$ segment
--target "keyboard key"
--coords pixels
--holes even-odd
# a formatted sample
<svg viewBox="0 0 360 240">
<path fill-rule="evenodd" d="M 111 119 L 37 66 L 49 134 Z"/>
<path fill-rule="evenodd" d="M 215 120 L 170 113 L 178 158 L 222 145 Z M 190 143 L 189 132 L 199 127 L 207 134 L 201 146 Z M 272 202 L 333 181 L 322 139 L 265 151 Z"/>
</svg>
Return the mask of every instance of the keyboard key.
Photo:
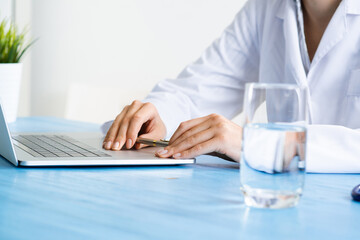
<svg viewBox="0 0 360 240">
<path fill-rule="evenodd" d="M 14 140 L 14 144 L 25 151 L 29 153 L 35 157 L 111 157 L 111 156 L 92 147 L 80 142 L 73 139 L 67 136 L 57 135 L 18 135 L 12 137 Z"/>
</svg>

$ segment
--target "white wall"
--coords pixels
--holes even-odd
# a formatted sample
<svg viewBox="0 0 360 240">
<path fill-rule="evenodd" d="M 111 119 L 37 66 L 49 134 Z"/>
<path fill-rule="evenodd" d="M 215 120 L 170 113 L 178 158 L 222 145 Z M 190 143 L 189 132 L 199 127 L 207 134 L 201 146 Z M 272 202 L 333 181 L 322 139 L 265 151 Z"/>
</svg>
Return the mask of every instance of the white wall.
<svg viewBox="0 0 360 240">
<path fill-rule="evenodd" d="M 13 1 L 11 0 L 0 0 L 0 21 L 4 18 L 12 18 L 12 9 Z"/>
<path fill-rule="evenodd" d="M 31 103 L 31 69 L 32 65 L 31 56 L 31 50 L 25 53 L 21 61 L 23 62 L 23 73 L 21 87 L 20 91 L 19 108 L 18 114 L 21 116 L 26 116 L 30 115 Z M 13 12 L 13 16 L 19 29 L 27 29 L 28 32 L 26 41 L 31 43 L 32 39 L 32 16 L 31 12 L 32 8 L 32 4 L 30 0 L 13 0 L 15 8 Z"/>
<path fill-rule="evenodd" d="M 112 0 L 31 0 L 32 19 L 31 26 L 33 36 L 39 39 L 31 51 L 31 86 L 27 86 L 31 94 L 30 115 L 47 115 L 61 117 L 65 116 L 81 120 L 100 122 L 115 116 L 125 102 L 129 102 L 132 98 L 141 98 L 153 87 L 155 83 L 165 78 L 173 78 L 180 72 L 185 65 L 197 59 L 201 53 L 222 31 L 232 20 L 246 0 Z M 66 109 L 68 98 L 77 103 L 70 104 L 74 109 Z M 87 103 L 81 110 L 76 109 Z M 26 116 L 26 109 L 21 111 Z M 30 0 L 16 0 L 21 2 Z"/>
</svg>

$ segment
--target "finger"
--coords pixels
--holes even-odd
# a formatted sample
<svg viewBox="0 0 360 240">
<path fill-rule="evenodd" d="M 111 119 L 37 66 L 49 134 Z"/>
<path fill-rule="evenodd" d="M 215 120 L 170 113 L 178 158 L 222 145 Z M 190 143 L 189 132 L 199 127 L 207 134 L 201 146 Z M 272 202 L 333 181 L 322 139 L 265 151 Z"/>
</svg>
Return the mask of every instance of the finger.
<svg viewBox="0 0 360 240">
<path fill-rule="evenodd" d="M 203 122 L 209 118 L 211 117 L 209 116 L 211 115 L 203 117 L 194 119 L 187 121 L 181 123 L 171 138 L 169 142 L 170 145 L 173 142 L 180 136 L 185 132 L 195 126 Z"/>
<path fill-rule="evenodd" d="M 108 150 L 112 148 L 113 144 L 118 132 L 121 120 L 122 120 L 128 109 L 128 106 L 126 106 L 122 111 L 115 119 L 108 131 L 105 138 L 104 139 L 103 143 L 103 147 Z"/>
<path fill-rule="evenodd" d="M 297 133 L 293 132 L 287 132 L 285 135 L 285 144 L 283 158 L 284 163 L 283 164 L 284 170 L 288 168 L 291 163 L 293 159 L 297 154 Z"/>
<path fill-rule="evenodd" d="M 139 143 L 135 143 L 134 147 L 136 150 L 141 149 L 145 147 L 150 147 L 147 145 Z"/>
<path fill-rule="evenodd" d="M 143 125 L 149 121 L 153 120 L 155 116 L 156 113 L 154 108 L 150 104 L 146 103 L 142 105 L 142 107 L 136 112 L 135 112 L 130 121 L 129 124 L 126 135 L 127 139 L 131 141 L 133 143 L 135 143 L 139 133 Z M 132 147 L 132 145 L 130 146 L 127 145 L 127 147 Z"/>
<path fill-rule="evenodd" d="M 305 159 L 305 147 L 306 137 L 306 133 L 304 132 L 302 133 L 298 133 L 298 149 L 299 155 L 301 160 L 304 161 Z"/>
<path fill-rule="evenodd" d="M 128 128 L 130 122 L 133 117 L 134 114 L 141 108 L 142 104 L 140 101 L 135 100 L 129 107 L 129 108 L 126 114 L 123 118 L 120 125 L 117 135 L 116 140 L 115 138 L 115 144 L 117 145 L 118 148 L 113 150 L 120 150 L 125 143 L 127 149 L 130 149 L 133 145 L 136 142 L 131 139 L 127 139 L 126 136 L 126 135 Z M 116 143 L 117 141 L 119 144 L 116 144 Z"/>
<path fill-rule="evenodd" d="M 183 141 L 187 138 L 188 138 L 198 133 L 206 130 L 210 128 L 212 124 L 213 123 L 209 120 L 211 119 L 206 119 L 205 121 L 198 124 L 191 128 L 186 131 L 176 139 L 171 142 L 170 145 L 174 145 L 174 146 Z"/>
<path fill-rule="evenodd" d="M 164 136 L 159 132 L 151 131 L 153 132 L 151 132 L 137 136 L 140 138 L 145 138 L 150 139 L 159 140 Z M 148 145 L 138 143 L 135 144 L 135 149 L 139 149 L 150 146 Z"/>
<path fill-rule="evenodd" d="M 173 158 L 177 159 L 180 158 L 193 158 L 200 155 L 212 152 L 216 149 L 217 149 L 218 141 L 214 138 L 194 146 L 189 149 L 186 150 L 175 154 L 174 153 Z"/>
<path fill-rule="evenodd" d="M 157 152 L 157 156 L 164 157 L 171 157 L 171 156 L 175 157 L 175 155 L 184 151 L 190 149 L 199 145 L 202 143 L 211 139 L 215 136 L 215 131 L 212 129 L 208 129 L 206 130 L 198 133 L 184 140 L 176 145 L 172 145 L 172 144 Z"/>
<path fill-rule="evenodd" d="M 145 103 L 134 115 L 131 119 L 129 123 L 129 126 L 126 135 L 127 139 L 131 139 L 131 142 L 135 143 L 139 133 L 143 133 L 143 132 L 147 133 L 157 130 L 153 127 L 158 124 L 156 124 L 157 119 L 155 119 L 155 116 L 157 116 L 157 112 L 153 105 L 149 103 Z M 161 138 L 160 133 L 157 133 L 159 138 L 160 139 Z M 151 135 L 146 138 L 154 138 Z"/>
</svg>

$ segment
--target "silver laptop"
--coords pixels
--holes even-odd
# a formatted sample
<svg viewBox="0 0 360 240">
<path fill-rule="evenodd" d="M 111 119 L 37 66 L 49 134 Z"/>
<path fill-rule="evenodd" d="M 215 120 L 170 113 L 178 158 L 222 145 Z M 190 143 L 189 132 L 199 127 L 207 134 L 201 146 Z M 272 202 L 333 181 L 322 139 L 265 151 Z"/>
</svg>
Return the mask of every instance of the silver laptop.
<svg viewBox="0 0 360 240">
<path fill-rule="evenodd" d="M 103 135 L 99 133 L 22 133 L 10 134 L 4 115 L 3 109 L 0 102 L 0 155 L 16 166 L 105 166 L 110 165 L 114 166 L 121 165 L 168 165 L 191 164 L 195 162 L 195 159 L 170 159 L 158 158 L 153 154 L 159 149 L 155 147 L 151 147 L 135 150 L 109 151 L 102 149 Z"/>
</svg>

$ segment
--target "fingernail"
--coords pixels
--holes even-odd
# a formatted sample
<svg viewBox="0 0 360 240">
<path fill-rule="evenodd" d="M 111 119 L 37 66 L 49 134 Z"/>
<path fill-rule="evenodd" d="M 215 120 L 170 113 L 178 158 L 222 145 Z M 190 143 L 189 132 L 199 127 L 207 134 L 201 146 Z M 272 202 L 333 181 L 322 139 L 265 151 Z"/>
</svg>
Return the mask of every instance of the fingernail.
<svg viewBox="0 0 360 240">
<path fill-rule="evenodd" d="M 106 149 L 110 149 L 112 144 L 112 142 L 110 141 L 108 142 L 107 142 L 105 147 Z"/>
<path fill-rule="evenodd" d="M 169 150 L 164 149 L 162 149 L 158 151 L 155 153 L 159 155 L 163 155 L 169 152 L 167 151 Z"/>
<path fill-rule="evenodd" d="M 173 158 L 177 158 L 181 156 L 181 153 L 177 153 L 173 155 Z"/>
<path fill-rule="evenodd" d="M 112 148 L 112 149 L 117 150 L 119 149 L 120 145 L 120 143 L 119 142 L 115 142 Z"/>
<path fill-rule="evenodd" d="M 132 146 L 132 141 L 133 140 L 129 139 L 128 138 L 127 143 L 128 148 L 131 148 Z"/>
</svg>

